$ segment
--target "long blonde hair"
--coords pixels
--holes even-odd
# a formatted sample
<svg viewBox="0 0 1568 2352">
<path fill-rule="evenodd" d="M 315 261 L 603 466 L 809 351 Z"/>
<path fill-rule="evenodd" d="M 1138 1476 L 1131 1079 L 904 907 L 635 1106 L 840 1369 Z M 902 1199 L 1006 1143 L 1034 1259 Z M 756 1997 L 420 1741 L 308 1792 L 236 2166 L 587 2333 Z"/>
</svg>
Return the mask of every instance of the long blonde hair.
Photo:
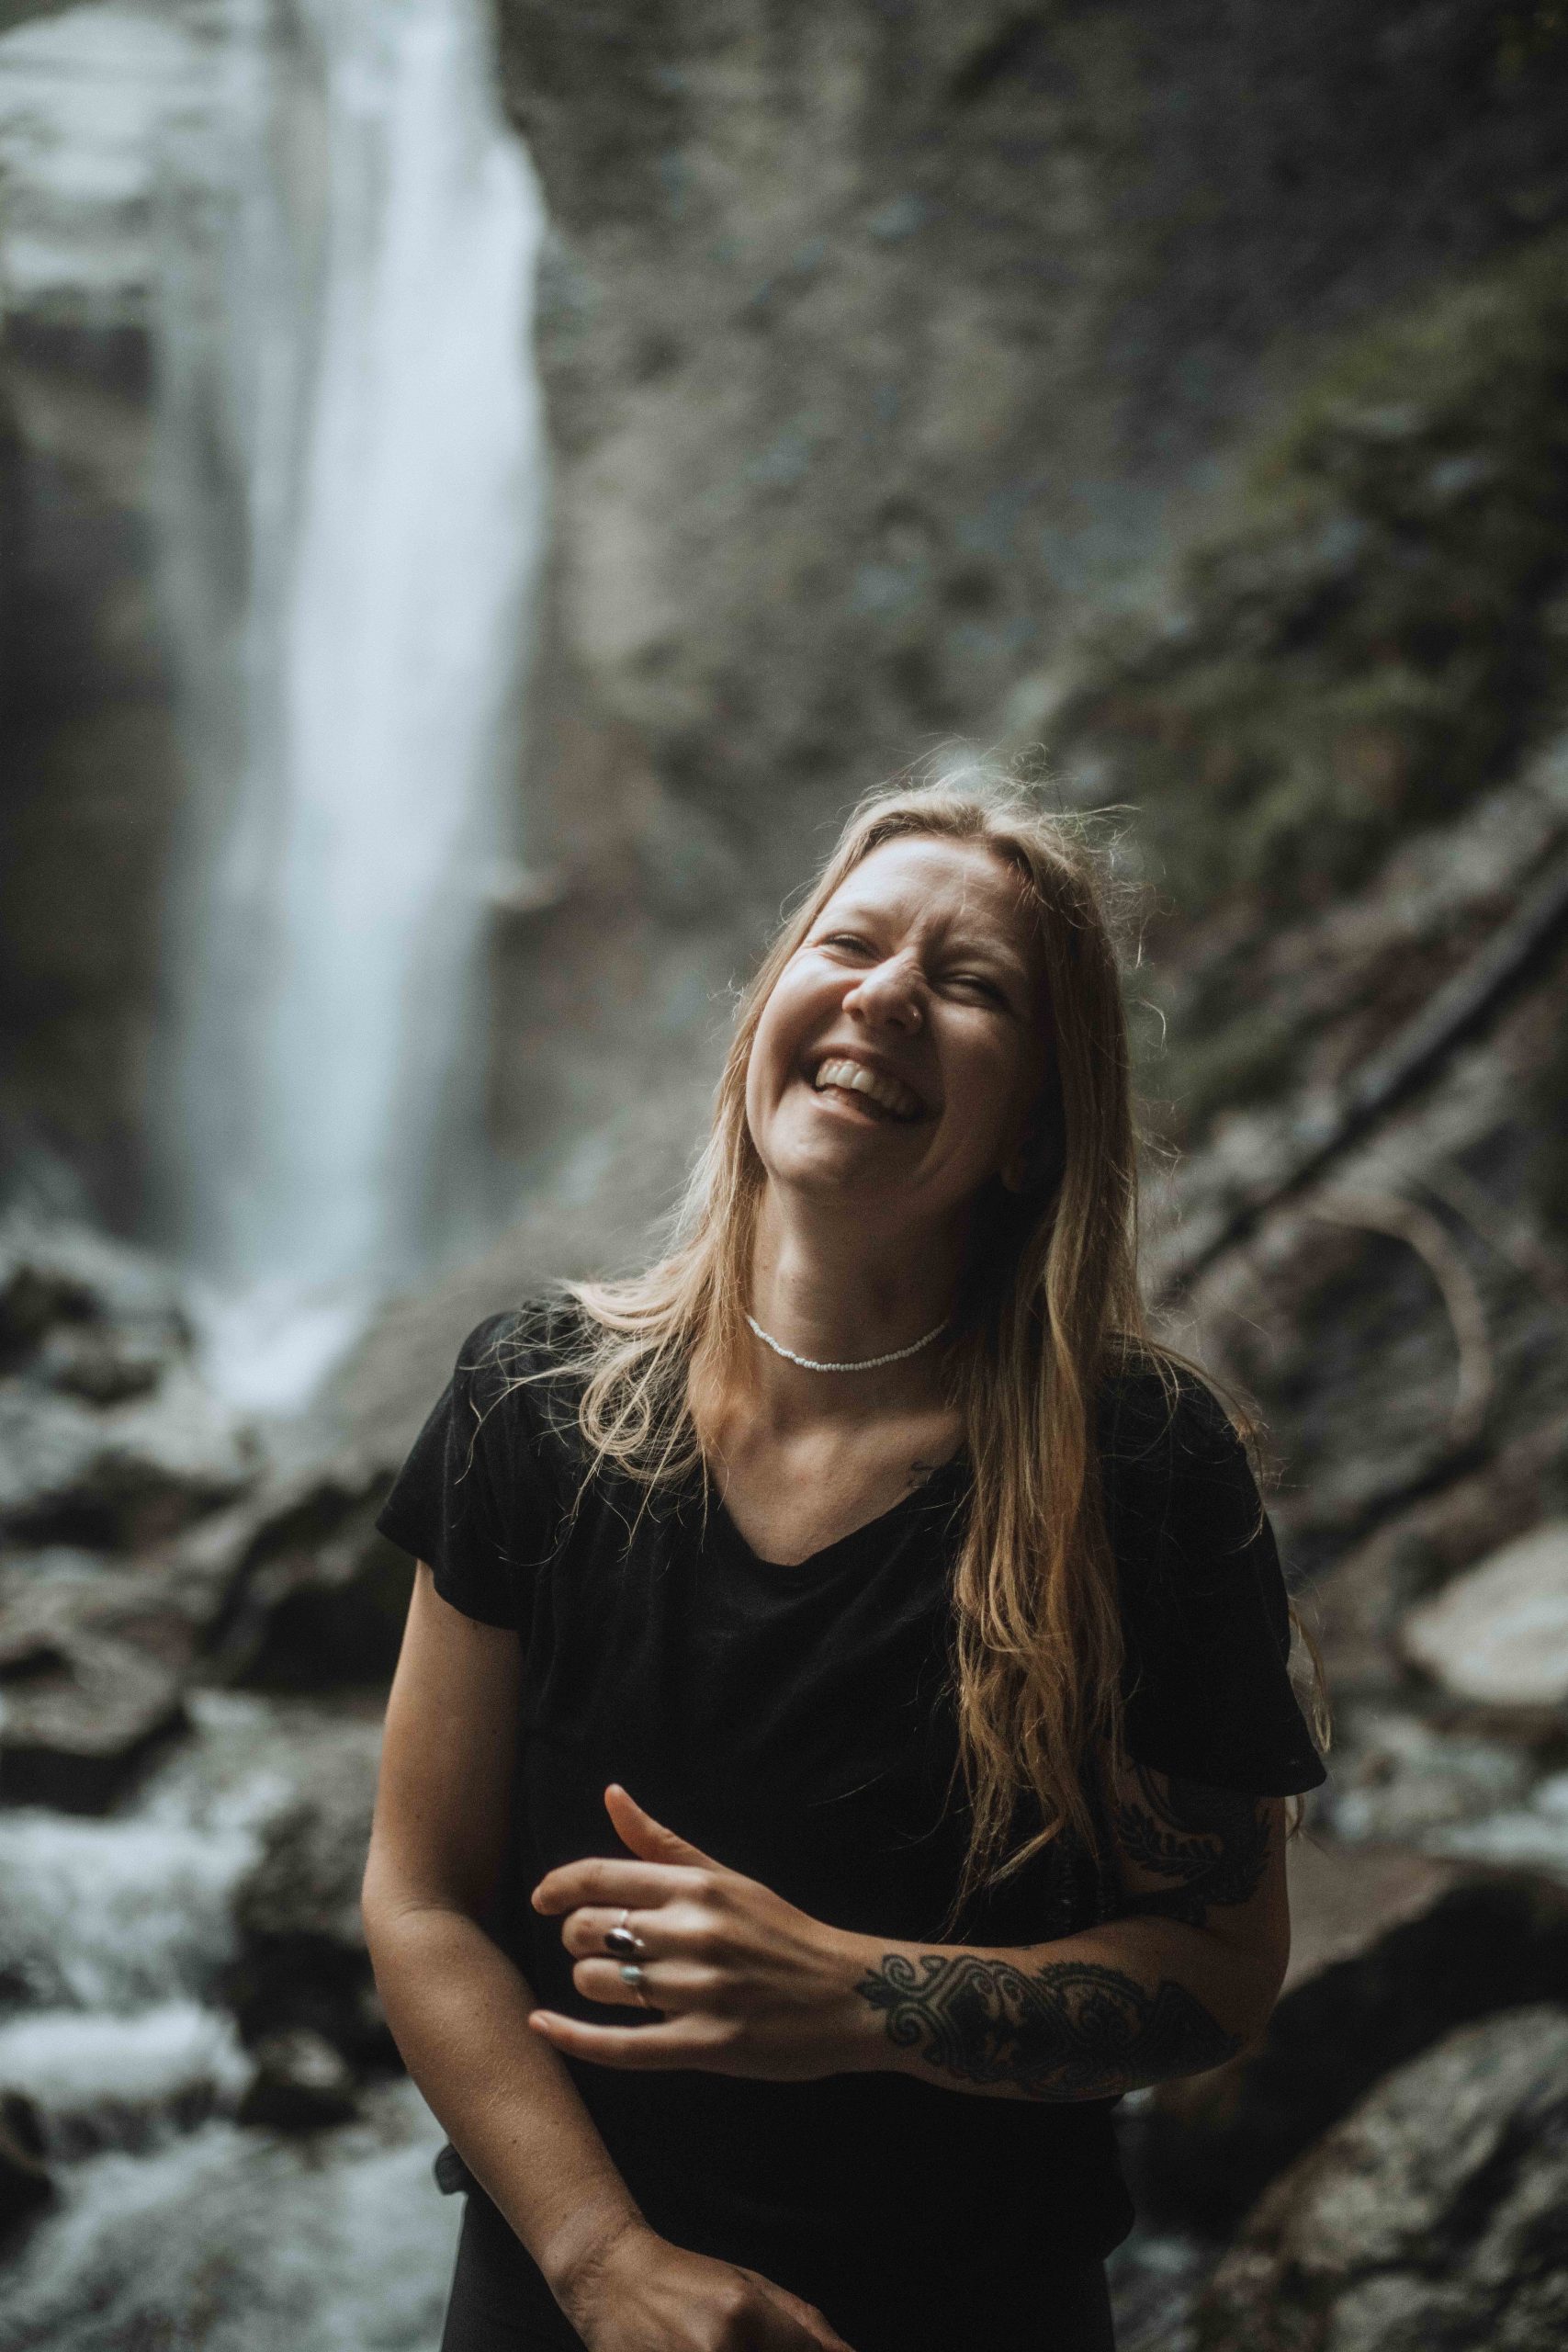
<svg viewBox="0 0 1568 2352">
<path fill-rule="evenodd" d="M 688 1372 L 698 1352 L 721 1394 L 745 1387 L 752 1342 L 744 1321 L 763 1170 L 745 1115 L 747 1069 L 761 1012 L 779 977 L 844 878 L 878 846 L 911 836 L 981 844 L 1019 870 L 1036 924 L 1053 1040 L 1035 1125 L 1034 1182 L 1021 1196 L 996 1185 L 942 1357 L 942 1380 L 962 1420 L 973 1475 L 966 1526 L 953 1576 L 953 1695 L 971 1828 L 953 1917 L 975 1891 L 1007 1879 L 1066 1826 L 1096 1843 L 1085 1762 L 1098 1744 L 1113 1771 L 1122 1764 L 1122 1631 L 1095 1450 L 1095 1396 L 1103 1374 L 1129 1362 L 1157 1367 L 1171 1388 L 1182 1358 L 1150 1337 L 1138 1280 L 1137 1144 L 1116 935 L 1115 884 L 1093 820 L 1047 810 L 1032 786 L 974 761 L 931 779 L 884 786 L 859 802 L 825 864 L 782 924 L 741 999 L 708 1134 L 657 1262 L 628 1277 L 562 1283 L 583 1314 L 577 1421 L 591 1460 L 581 1487 L 605 1464 L 652 1487 L 708 1474 L 689 1402 Z M 1014 1835 L 1021 1799 L 1034 1826 Z"/>
</svg>

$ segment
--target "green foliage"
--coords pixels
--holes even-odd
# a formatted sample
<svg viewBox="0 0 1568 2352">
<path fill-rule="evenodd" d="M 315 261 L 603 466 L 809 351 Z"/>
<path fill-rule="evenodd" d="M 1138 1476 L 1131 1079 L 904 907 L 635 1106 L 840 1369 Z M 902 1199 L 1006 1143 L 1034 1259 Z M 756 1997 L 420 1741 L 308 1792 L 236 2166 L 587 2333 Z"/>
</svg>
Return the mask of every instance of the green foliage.
<svg viewBox="0 0 1568 2352">
<path fill-rule="evenodd" d="M 1230 526 L 1189 558 L 1175 614 L 1161 629 L 1119 630 L 1095 645 L 1053 745 L 1059 759 L 1093 755 L 1113 798 L 1140 806 L 1142 829 L 1183 919 L 1245 893 L 1270 921 L 1304 911 L 1365 876 L 1396 836 L 1452 813 L 1504 774 L 1547 717 L 1562 657 L 1562 587 L 1568 568 L 1568 240 L 1556 235 L 1359 340 L 1312 389 L 1256 464 Z"/>
</svg>

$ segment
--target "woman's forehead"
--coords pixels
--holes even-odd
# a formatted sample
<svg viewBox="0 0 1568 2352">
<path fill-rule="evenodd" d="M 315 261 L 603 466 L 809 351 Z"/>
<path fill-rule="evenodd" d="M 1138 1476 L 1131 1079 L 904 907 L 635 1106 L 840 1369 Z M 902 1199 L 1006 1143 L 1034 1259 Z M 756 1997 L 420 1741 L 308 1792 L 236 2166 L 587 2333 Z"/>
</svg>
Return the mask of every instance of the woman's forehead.
<svg viewBox="0 0 1568 2352">
<path fill-rule="evenodd" d="M 879 844 L 845 876 L 821 910 L 856 906 L 898 917 L 922 919 L 927 926 L 946 931 L 954 927 L 1028 951 L 1036 937 L 1037 911 L 1027 880 L 1011 860 L 978 842 L 911 835 Z"/>
</svg>

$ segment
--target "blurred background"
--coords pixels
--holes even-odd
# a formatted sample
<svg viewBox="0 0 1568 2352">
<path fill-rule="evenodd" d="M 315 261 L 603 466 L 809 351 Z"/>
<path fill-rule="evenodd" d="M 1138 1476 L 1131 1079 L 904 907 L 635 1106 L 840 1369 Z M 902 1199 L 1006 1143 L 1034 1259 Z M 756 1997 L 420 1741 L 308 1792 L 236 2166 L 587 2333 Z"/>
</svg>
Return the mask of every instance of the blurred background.
<svg viewBox="0 0 1568 2352">
<path fill-rule="evenodd" d="M 1143 914 L 1130 975 L 1147 1150 L 1147 1274 L 1166 1333 L 1259 1401 L 1282 1551 L 1337 1702 L 1333 1774 L 1292 1853 L 1296 1956 L 1268 2041 L 1226 2070 L 1126 2100 L 1121 2120 L 1145 2218 L 1114 2265 L 1125 2352 L 1547 2352 L 1568 2330 L 1568 5 L 1552 0 L 0 0 L 0 2311 L 4 2352 L 434 2346 L 458 2216 L 428 2176 L 441 2134 L 396 2065 L 356 1919 L 378 1728 L 410 1571 L 370 1531 L 378 1498 L 473 1320 L 542 1277 L 634 1261 L 702 1135 L 737 983 L 859 789 L 953 744 L 1032 761 L 1066 808 L 1107 808 Z"/>
</svg>

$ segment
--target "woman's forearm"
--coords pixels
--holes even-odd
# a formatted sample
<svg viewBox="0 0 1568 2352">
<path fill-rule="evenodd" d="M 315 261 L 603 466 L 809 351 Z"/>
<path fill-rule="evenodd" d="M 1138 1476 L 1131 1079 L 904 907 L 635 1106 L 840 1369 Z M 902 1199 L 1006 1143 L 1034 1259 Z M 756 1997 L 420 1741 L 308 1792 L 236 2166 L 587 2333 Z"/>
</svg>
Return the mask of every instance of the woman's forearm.
<svg viewBox="0 0 1568 2352">
<path fill-rule="evenodd" d="M 557 2295 L 609 2245 L 643 2219 L 558 2055 L 525 2026 L 536 1999 L 521 1973 L 470 1916 L 454 1908 L 432 1905 L 366 1911 L 366 1933 L 382 2007 L 409 2073 L 471 2171 L 526 2247 Z"/>
<path fill-rule="evenodd" d="M 1053 1942 L 1021 1948 L 931 1947 L 858 1937 L 853 2009 L 861 2064 L 894 2068 L 980 2095 L 1066 2101 L 1107 2097 L 1221 2064 L 1261 2030 L 1278 1986 L 1268 1965 L 1200 1928 L 1168 1920 L 1122 1919 Z"/>
</svg>

